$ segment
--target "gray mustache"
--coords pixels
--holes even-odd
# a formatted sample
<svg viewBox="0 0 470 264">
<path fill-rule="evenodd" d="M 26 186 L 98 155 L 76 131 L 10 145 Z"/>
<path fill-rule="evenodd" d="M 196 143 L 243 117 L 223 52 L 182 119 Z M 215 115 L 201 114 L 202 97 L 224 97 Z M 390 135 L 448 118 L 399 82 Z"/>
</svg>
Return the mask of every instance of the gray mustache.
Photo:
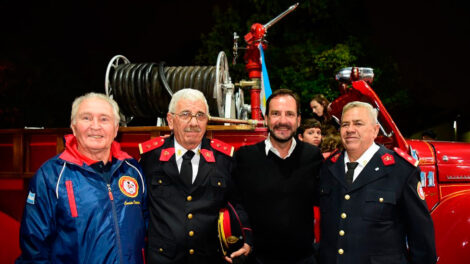
<svg viewBox="0 0 470 264">
<path fill-rule="evenodd" d="M 185 127 L 184 132 L 201 132 L 201 128 L 197 127 L 187 127 L 189 128 L 186 128 Z"/>
</svg>

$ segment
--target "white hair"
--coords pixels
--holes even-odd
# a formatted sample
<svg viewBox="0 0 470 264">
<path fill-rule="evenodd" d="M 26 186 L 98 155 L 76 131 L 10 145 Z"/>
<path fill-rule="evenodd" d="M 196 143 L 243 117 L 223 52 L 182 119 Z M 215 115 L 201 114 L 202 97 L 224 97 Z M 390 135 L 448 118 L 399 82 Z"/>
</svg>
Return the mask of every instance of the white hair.
<svg viewBox="0 0 470 264">
<path fill-rule="evenodd" d="M 352 101 L 354 102 L 350 102 L 344 106 L 342 112 L 342 116 L 344 116 L 344 113 L 349 110 L 353 108 L 357 108 L 360 107 L 364 108 L 368 111 L 372 121 L 376 124 L 378 123 L 378 118 L 377 120 L 378 114 L 378 113 L 377 109 L 373 108 L 371 104 L 364 102 L 356 101 Z"/>
<path fill-rule="evenodd" d="M 207 114 L 209 114 L 209 107 L 206 99 L 204 95 L 201 91 L 195 89 L 189 88 L 184 88 L 174 93 L 169 104 L 169 108 L 168 109 L 169 113 L 175 113 L 176 107 L 177 102 L 182 99 L 187 99 L 193 101 L 203 101 L 206 107 Z"/>
<path fill-rule="evenodd" d="M 106 102 L 112 107 L 116 125 L 120 123 L 119 107 L 115 100 L 114 100 L 104 94 L 91 92 L 76 98 L 73 102 L 71 114 L 71 123 L 74 124 L 76 123 L 76 117 L 80 104 L 84 101 L 90 99 L 100 99 Z"/>
</svg>

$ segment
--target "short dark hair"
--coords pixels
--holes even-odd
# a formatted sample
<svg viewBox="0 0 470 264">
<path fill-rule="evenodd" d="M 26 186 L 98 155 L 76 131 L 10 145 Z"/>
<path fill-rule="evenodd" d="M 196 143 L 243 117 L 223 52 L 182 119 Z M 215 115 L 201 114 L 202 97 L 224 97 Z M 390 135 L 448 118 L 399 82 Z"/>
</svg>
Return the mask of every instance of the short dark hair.
<svg viewBox="0 0 470 264">
<path fill-rule="evenodd" d="M 322 130 L 322 124 L 318 120 L 314 118 L 310 118 L 303 121 L 298 129 L 298 133 L 296 134 L 302 134 L 306 131 L 305 130 L 312 128 L 318 128 Z"/>
<path fill-rule="evenodd" d="M 297 113 L 299 116 L 301 112 L 300 109 L 300 99 L 298 95 L 296 93 L 289 89 L 278 89 L 273 92 L 267 100 L 266 105 L 266 111 L 265 115 L 267 116 L 269 113 L 270 104 L 271 100 L 277 97 L 282 96 L 290 96 L 294 98 L 296 102 Z"/>
</svg>

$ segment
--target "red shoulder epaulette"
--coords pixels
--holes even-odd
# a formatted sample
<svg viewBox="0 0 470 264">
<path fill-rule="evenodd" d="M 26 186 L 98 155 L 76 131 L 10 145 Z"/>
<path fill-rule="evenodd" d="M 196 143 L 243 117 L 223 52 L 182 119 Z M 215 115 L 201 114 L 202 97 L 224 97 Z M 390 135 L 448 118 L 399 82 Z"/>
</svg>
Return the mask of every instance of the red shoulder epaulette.
<svg viewBox="0 0 470 264">
<path fill-rule="evenodd" d="M 234 151 L 234 147 L 222 141 L 215 139 L 211 139 L 211 144 L 210 142 L 211 147 L 218 151 L 231 157 L 233 156 Z"/>
<path fill-rule="evenodd" d="M 140 154 L 143 154 L 147 152 L 157 148 L 163 145 L 164 143 L 164 138 L 162 137 L 158 137 L 154 138 L 139 144 L 139 148 Z"/>
<path fill-rule="evenodd" d="M 412 157 L 406 153 L 402 150 L 397 147 L 395 147 L 394 150 L 396 153 L 408 162 L 414 166 L 417 167 L 419 163 L 419 160 L 417 160 Z"/>
</svg>

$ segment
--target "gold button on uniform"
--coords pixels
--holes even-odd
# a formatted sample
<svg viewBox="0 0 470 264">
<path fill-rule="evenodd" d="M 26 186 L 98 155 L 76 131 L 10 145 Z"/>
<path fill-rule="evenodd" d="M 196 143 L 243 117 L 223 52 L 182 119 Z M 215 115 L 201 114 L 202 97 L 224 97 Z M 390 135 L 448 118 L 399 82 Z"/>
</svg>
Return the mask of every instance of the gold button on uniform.
<svg viewBox="0 0 470 264">
<path fill-rule="evenodd" d="M 159 252 L 162 253 L 164 251 L 163 248 L 159 248 Z"/>
<path fill-rule="evenodd" d="M 189 213 L 187 216 L 188 219 L 192 219 L 193 218 L 193 214 Z"/>
<path fill-rule="evenodd" d="M 381 197 L 379 199 L 380 204 L 381 203 L 385 200 Z"/>
<path fill-rule="evenodd" d="M 190 232 L 188 233 L 190 237 L 194 236 L 194 231 L 190 230 L 192 231 L 188 231 Z"/>
<path fill-rule="evenodd" d="M 187 201 L 191 201 L 192 200 L 192 196 L 187 196 Z"/>
<path fill-rule="evenodd" d="M 345 200 L 349 200 L 350 199 L 350 195 L 347 194 L 344 196 Z"/>
<path fill-rule="evenodd" d="M 344 236 L 345 234 L 346 233 L 342 230 L 340 230 L 339 233 L 340 236 Z"/>
<path fill-rule="evenodd" d="M 338 251 L 338 252 L 341 256 L 344 252 L 344 250 L 340 248 Z"/>
<path fill-rule="evenodd" d="M 162 184 L 163 183 L 161 179 L 157 181 L 159 182 L 157 183 Z"/>
<path fill-rule="evenodd" d="M 189 252 L 189 254 L 193 255 L 195 253 L 194 249 L 190 249 Z"/>
<path fill-rule="evenodd" d="M 342 220 L 343 219 L 347 218 L 347 214 L 346 213 L 342 213 L 341 216 Z"/>
<path fill-rule="evenodd" d="M 218 184 L 216 185 L 221 186 L 222 185 L 220 181 L 216 183 Z"/>
</svg>

